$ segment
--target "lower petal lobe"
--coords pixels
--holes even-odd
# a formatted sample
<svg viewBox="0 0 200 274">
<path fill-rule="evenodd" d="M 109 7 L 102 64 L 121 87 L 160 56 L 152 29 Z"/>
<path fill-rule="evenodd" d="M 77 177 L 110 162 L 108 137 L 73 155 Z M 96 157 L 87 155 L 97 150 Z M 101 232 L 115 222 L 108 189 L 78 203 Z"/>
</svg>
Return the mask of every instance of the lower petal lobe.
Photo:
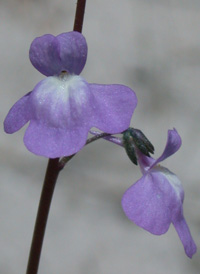
<svg viewBox="0 0 200 274">
<path fill-rule="evenodd" d="M 79 151 L 85 145 L 88 133 L 88 129 L 81 127 L 74 127 L 73 130 L 68 130 L 61 128 L 56 128 L 50 127 L 36 121 L 32 120 L 24 135 L 24 142 L 28 150 L 29 150 L 35 154 L 50 158 L 54 158 L 71 155 Z"/>
<path fill-rule="evenodd" d="M 113 134 L 121 132 L 125 130 L 129 127 L 132 115 L 137 104 L 137 98 L 134 92 L 129 88 L 125 86 L 121 85 L 106 85 L 90 84 L 90 89 L 93 95 L 95 100 L 93 105 L 94 111 L 93 121 L 92 122 L 93 126 L 105 132 Z"/>
<path fill-rule="evenodd" d="M 166 205 L 165 193 L 159 188 L 158 182 L 156 182 L 154 177 L 150 174 L 146 174 L 128 189 L 124 194 L 122 200 L 122 206 L 125 213 L 128 218 L 139 226 L 152 233 L 158 235 L 165 233 L 168 229 L 170 225 L 171 221 L 171 211 Z"/>
<path fill-rule="evenodd" d="M 6 133 L 13 133 L 17 131 L 21 128 L 30 120 L 32 115 L 32 111 L 29 102 L 29 97 L 31 93 L 30 91 L 29 93 L 24 96 L 16 102 L 10 110 L 5 119 L 4 124 L 4 129 Z"/>
</svg>

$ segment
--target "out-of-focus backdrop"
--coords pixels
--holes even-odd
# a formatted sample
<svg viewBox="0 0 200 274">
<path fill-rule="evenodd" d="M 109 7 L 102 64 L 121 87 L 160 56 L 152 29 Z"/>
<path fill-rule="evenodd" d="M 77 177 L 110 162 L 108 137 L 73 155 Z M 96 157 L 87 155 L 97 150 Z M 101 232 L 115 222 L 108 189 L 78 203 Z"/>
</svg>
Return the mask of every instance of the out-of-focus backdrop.
<svg viewBox="0 0 200 274">
<path fill-rule="evenodd" d="M 82 75 L 88 82 L 125 84 L 134 89 L 138 97 L 138 104 L 131 125 L 142 130 L 156 147 L 155 157 L 159 157 L 164 148 L 167 136 L 167 130 L 175 127 L 182 137 L 183 145 L 177 153 L 163 164 L 179 176 L 185 189 L 184 213 L 198 247 L 200 246 L 200 108 L 200 0 L 124 0 L 101 0 L 87 1 L 83 31 L 88 43 L 88 59 Z M 84 148 L 66 167 L 59 177 L 51 208 L 42 254 L 39 273 L 44 274 L 159 274 L 200 274 L 200 251 L 191 260 L 187 258 L 173 225 L 166 234 L 161 236 L 154 236 L 133 224 L 124 216 L 120 203 L 123 192 L 141 176 L 138 168 L 132 165 L 122 148 L 101 140 Z M 9 109 L 15 101 L 32 89 L 43 76 L 32 67 L 28 58 L 29 45 L 35 37 L 48 33 L 56 35 L 60 33 L 72 30 L 76 4 L 76 0 L 0 0 L 0 62 L 1 66 L 0 83 L 0 218 L 0 274 L 20 274 L 25 272 L 38 203 L 47 162 L 45 158 L 36 156 L 27 151 L 22 142 L 24 128 L 13 135 L 5 135 L 2 124 Z"/>
</svg>

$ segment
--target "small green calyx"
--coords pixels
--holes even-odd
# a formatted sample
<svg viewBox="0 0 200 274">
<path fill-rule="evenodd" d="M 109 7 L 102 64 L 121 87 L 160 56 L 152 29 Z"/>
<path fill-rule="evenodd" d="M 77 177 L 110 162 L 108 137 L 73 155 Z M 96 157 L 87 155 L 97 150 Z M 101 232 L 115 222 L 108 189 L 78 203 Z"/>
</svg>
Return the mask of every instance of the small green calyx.
<svg viewBox="0 0 200 274">
<path fill-rule="evenodd" d="M 154 148 L 150 141 L 147 138 L 140 129 L 128 128 L 127 130 L 123 132 L 123 139 L 124 147 L 129 158 L 136 166 L 137 164 L 137 150 L 138 150 L 148 157 L 150 156 L 150 153 L 154 154 Z"/>
<path fill-rule="evenodd" d="M 137 157 L 135 151 L 135 147 L 132 135 L 131 134 L 130 127 L 129 129 L 123 132 L 123 141 L 124 147 L 129 158 L 136 166 L 137 164 Z"/>
</svg>

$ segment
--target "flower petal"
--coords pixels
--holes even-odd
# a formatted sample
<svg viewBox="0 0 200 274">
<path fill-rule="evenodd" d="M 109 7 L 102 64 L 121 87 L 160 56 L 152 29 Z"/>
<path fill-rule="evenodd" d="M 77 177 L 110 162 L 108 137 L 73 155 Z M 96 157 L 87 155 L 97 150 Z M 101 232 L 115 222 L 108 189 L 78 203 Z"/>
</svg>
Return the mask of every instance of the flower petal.
<svg viewBox="0 0 200 274">
<path fill-rule="evenodd" d="M 172 187 L 174 191 L 175 196 L 174 197 L 171 201 L 172 209 L 172 222 L 181 240 L 185 250 L 187 256 L 191 258 L 192 256 L 196 251 L 196 246 L 190 233 L 189 227 L 188 226 L 184 218 L 183 213 L 183 209 L 182 205 L 184 198 L 184 191 L 181 183 L 176 175 L 171 172 L 166 168 L 159 166 L 158 166 L 154 168 L 150 171 L 157 172 L 162 172 L 163 176 L 165 176 L 169 183 Z"/>
<path fill-rule="evenodd" d="M 57 158 L 63 156 L 68 156 L 73 154 L 79 151 L 85 144 L 87 138 L 88 132 L 87 128 L 81 127 L 72 128 L 72 129 L 50 127 L 44 124 L 39 123 L 38 121 L 32 120 L 25 133 L 24 138 L 24 142 L 28 150 L 35 154 L 50 158 Z"/>
<path fill-rule="evenodd" d="M 59 35 L 56 37 L 59 43 L 60 49 L 60 58 L 62 65 L 62 70 L 65 70 L 71 74 L 74 74 L 79 75 L 83 69 L 85 65 L 87 57 L 87 45 L 86 41 L 84 37 L 81 33 L 77 32 L 69 32 L 67 33 L 63 33 Z"/>
<path fill-rule="evenodd" d="M 122 206 L 124 211 L 128 218 L 139 226 L 154 234 L 159 235 L 165 233 L 168 229 L 171 222 L 172 222 L 183 244 L 187 256 L 191 258 L 196 251 L 196 246 L 193 240 L 186 222 L 183 215 L 183 209 L 182 205 L 184 194 L 182 186 L 178 178 L 166 168 L 162 167 L 156 167 L 146 174 L 126 191 L 122 199 Z"/>
<path fill-rule="evenodd" d="M 10 110 L 7 115 L 4 121 L 4 128 L 5 132 L 10 134 L 15 132 L 19 130 L 21 128 L 30 120 L 32 113 L 29 103 L 29 99 L 31 92 L 28 93 L 17 101 Z"/>
<path fill-rule="evenodd" d="M 79 76 L 74 76 L 66 75 L 62 77 L 55 76 L 46 78 L 37 84 L 32 93 L 30 98 L 31 104 L 34 114 L 25 134 L 24 141 L 25 144 L 30 151 L 36 154 L 51 158 L 53 158 L 72 155 L 81 149 L 86 142 L 88 131 L 92 127 L 91 118 L 93 115 L 93 97 L 90 91 L 90 86 Z"/>
<path fill-rule="evenodd" d="M 85 39 L 81 33 L 77 32 L 70 32 L 66 33 L 63 33 L 57 36 L 56 37 L 50 34 L 47 34 L 37 38 L 32 42 L 29 53 L 30 60 L 34 67 L 43 74 L 47 76 L 59 75 L 62 71 L 66 71 L 71 74 L 80 74 L 86 62 L 87 54 L 87 44 Z"/>
<path fill-rule="evenodd" d="M 171 196 L 170 197 L 171 190 L 170 186 L 164 177 L 160 174 L 155 174 L 147 173 L 127 190 L 124 194 L 122 200 L 122 207 L 127 217 L 136 224 L 141 227 L 153 234 L 159 235 L 165 233 L 168 229 L 170 225 L 171 221 L 172 213 L 169 205 Z"/>
<path fill-rule="evenodd" d="M 38 71 L 47 76 L 51 76 L 57 74 L 59 74 L 62 70 L 62 68 L 59 56 L 59 44 L 55 36 L 54 36 L 50 34 L 47 34 L 40 37 L 35 38 L 32 43 L 30 47 L 29 53 L 29 57 L 32 64 Z"/>
<path fill-rule="evenodd" d="M 93 117 L 93 123 L 92 121 L 93 126 L 107 133 L 115 134 L 121 132 L 125 130 L 129 127 L 132 115 L 137 104 L 137 98 L 134 92 L 129 88 L 125 86 L 121 85 L 106 85 L 90 84 L 90 88 L 92 93 L 95 98 L 94 107 L 95 114 Z"/>
<path fill-rule="evenodd" d="M 181 144 L 182 143 L 181 138 L 176 129 L 172 129 L 174 130 L 168 130 L 168 137 L 165 149 L 161 156 L 155 161 L 151 167 L 151 168 L 175 153 L 180 148 Z"/>
<path fill-rule="evenodd" d="M 196 253 L 197 249 L 196 245 L 192 237 L 188 226 L 182 214 L 180 214 L 180 218 L 177 219 L 177 217 L 173 222 L 173 224 L 177 232 L 184 247 L 186 253 L 188 257 L 192 258 L 192 256 Z"/>
</svg>

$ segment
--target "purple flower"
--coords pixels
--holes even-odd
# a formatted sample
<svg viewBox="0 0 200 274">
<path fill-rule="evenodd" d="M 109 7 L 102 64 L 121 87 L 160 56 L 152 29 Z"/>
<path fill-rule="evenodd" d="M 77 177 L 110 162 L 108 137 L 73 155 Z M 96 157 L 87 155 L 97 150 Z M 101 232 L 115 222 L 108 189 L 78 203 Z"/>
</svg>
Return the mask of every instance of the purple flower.
<svg viewBox="0 0 200 274">
<path fill-rule="evenodd" d="M 160 235 L 167 232 L 171 223 L 173 224 L 177 232 L 184 247 L 186 255 L 191 258 L 197 249 L 192 237 L 188 226 L 183 215 L 183 209 L 184 191 L 180 181 L 177 176 L 166 168 L 159 165 L 158 164 L 176 152 L 181 147 L 181 139 L 177 131 L 174 129 L 168 131 L 168 137 L 166 146 L 161 156 L 156 160 L 151 157 L 148 157 L 143 154 L 135 147 L 138 162 L 140 166 L 143 176 L 124 193 L 122 200 L 122 207 L 127 217 L 136 224 L 153 234 Z M 123 146 L 122 140 L 113 136 L 103 138 L 118 145 Z M 91 134 L 98 135 L 99 133 L 91 130 Z"/>
<path fill-rule="evenodd" d="M 145 156 L 141 152 L 137 152 L 138 160 L 143 176 L 124 193 L 122 200 L 122 207 L 127 217 L 136 224 L 153 234 L 160 235 L 166 233 L 171 223 L 173 224 L 183 244 L 187 256 L 191 258 L 196 251 L 196 246 L 191 236 L 190 231 L 183 215 L 183 209 L 184 191 L 180 181 L 175 174 L 171 172 L 166 168 L 159 165 L 158 164 L 176 152 L 181 147 L 181 139 L 176 129 L 168 131 L 168 138 L 166 146 L 162 155 L 156 160 L 150 157 Z"/>
<path fill-rule="evenodd" d="M 121 85 L 109 85 L 89 84 L 83 78 L 79 76 L 86 62 L 87 54 L 87 45 L 84 37 L 79 32 L 68 32 L 55 36 L 48 34 L 35 39 L 31 45 L 29 55 L 32 63 L 34 67 L 47 77 L 36 85 L 33 90 L 16 102 L 9 112 L 4 122 L 4 128 L 6 133 L 14 133 L 30 121 L 24 136 L 24 142 L 28 150 L 36 154 L 51 158 L 71 155 L 79 151 L 85 145 L 89 129 L 93 127 L 99 128 L 101 130 L 113 134 L 121 132 L 128 128 L 134 110 L 137 104 L 137 99 L 135 93 L 128 87 Z"/>
</svg>

